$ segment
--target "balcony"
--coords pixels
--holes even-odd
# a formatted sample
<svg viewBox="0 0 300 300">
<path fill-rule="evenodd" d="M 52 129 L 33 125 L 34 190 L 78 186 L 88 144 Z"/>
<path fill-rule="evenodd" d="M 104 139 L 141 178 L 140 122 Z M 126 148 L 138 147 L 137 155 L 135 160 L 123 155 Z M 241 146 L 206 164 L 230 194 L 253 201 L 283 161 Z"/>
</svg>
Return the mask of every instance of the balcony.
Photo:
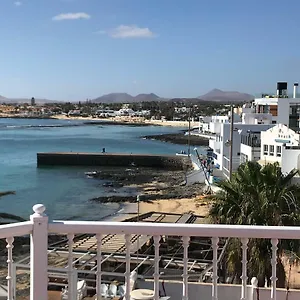
<svg viewBox="0 0 300 300">
<path fill-rule="evenodd" d="M 175 300 L 179 299 L 230 300 L 263 299 L 282 300 L 287 299 L 287 294 L 289 300 L 299 299 L 300 293 L 296 290 L 284 290 L 276 288 L 277 274 L 276 276 L 277 246 L 280 239 L 299 239 L 300 233 L 300 227 L 288 227 L 248 226 L 166 223 L 161 224 L 128 222 L 49 221 L 45 213 L 45 206 L 37 204 L 33 207 L 34 213 L 29 217 L 31 221 L 0 226 L 0 238 L 6 239 L 7 257 L 7 300 L 16 299 L 16 280 L 17 268 L 28 268 L 30 272 L 30 298 L 21 299 L 41 300 L 48 299 L 48 287 L 49 279 L 54 274 L 58 274 L 67 281 L 68 299 L 79 299 L 77 285 L 82 276 L 88 276 L 93 275 L 95 279 L 95 290 L 97 295 L 86 299 L 101 299 L 101 285 L 104 277 L 110 275 L 124 281 L 126 289 L 125 300 L 132 300 L 131 287 L 131 271 L 136 270 L 139 289 L 153 289 L 153 295 L 149 299 L 163 299 L 161 285 L 168 296 Z M 270 239 L 272 246 L 271 256 L 272 264 L 271 288 L 257 288 L 256 278 L 247 278 L 247 245 L 250 238 Z M 241 285 L 221 284 L 218 266 L 228 238 L 237 238 L 241 240 L 242 268 Z M 116 272 L 106 271 L 101 267 L 112 257 L 104 253 L 108 235 L 115 236 L 124 241 L 123 254 L 124 272 Z M 66 236 L 66 267 L 50 267 L 48 257 L 54 250 L 48 250 L 48 235 L 57 234 Z M 25 263 L 13 263 L 13 255 L 14 237 L 30 235 L 30 259 L 29 266 Z M 190 248 L 197 238 L 203 238 L 209 242 L 211 255 L 210 255 L 205 266 L 197 263 L 197 258 L 190 259 Z M 171 260 L 162 262 L 161 252 L 164 242 L 168 238 L 172 239 L 182 255 L 182 261 Z M 77 235 L 90 234 L 93 238 L 94 255 L 91 251 L 78 253 L 74 250 L 77 242 Z M 136 253 L 136 246 L 145 238 L 152 241 L 153 255 L 138 257 L 139 252 Z M 84 259 L 86 263 L 94 262 L 88 270 L 77 269 L 77 264 L 80 259 Z M 166 276 L 169 264 L 177 265 L 177 272 Z M 141 276 L 138 272 L 144 262 L 148 262 L 146 275 Z M 203 277 L 211 277 L 211 283 L 203 283 Z M 197 265 L 197 272 L 192 272 L 195 265 Z M 200 272 L 201 267 L 205 270 Z"/>
</svg>

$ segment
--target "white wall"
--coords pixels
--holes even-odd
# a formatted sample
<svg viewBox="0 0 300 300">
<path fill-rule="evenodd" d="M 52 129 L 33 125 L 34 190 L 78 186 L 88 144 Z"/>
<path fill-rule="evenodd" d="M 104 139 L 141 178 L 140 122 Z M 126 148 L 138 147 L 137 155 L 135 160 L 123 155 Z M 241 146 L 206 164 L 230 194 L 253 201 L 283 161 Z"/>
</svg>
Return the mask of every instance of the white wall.
<svg viewBox="0 0 300 300">
<path fill-rule="evenodd" d="M 296 169 L 300 169 L 299 167 L 300 157 L 300 149 L 284 149 L 282 155 L 281 167 L 283 173 L 289 173 L 291 170 Z"/>
<path fill-rule="evenodd" d="M 285 124 L 285 125 L 289 126 L 289 113 L 290 105 L 293 104 L 300 104 L 300 98 L 279 98 L 278 101 L 278 116 L 277 123 Z"/>
<path fill-rule="evenodd" d="M 245 124 L 272 124 L 272 115 L 267 113 L 243 113 L 242 116 L 242 123 Z"/>
<path fill-rule="evenodd" d="M 209 130 L 211 133 L 215 133 L 216 134 L 220 133 L 221 129 L 221 127 L 222 123 L 216 122 L 210 122 L 209 126 Z"/>
<path fill-rule="evenodd" d="M 261 149 L 257 147 L 253 147 L 243 144 L 241 144 L 241 155 L 243 154 L 248 156 L 248 161 L 256 161 L 260 160 L 261 153 Z"/>
<path fill-rule="evenodd" d="M 237 154 L 241 153 L 241 135 L 244 132 L 247 132 L 248 130 L 255 131 L 259 132 L 264 131 L 276 125 L 268 124 L 250 124 L 234 123 L 233 142 L 233 161 L 237 161 L 240 159 L 240 155 Z M 220 170 L 224 169 L 223 168 L 224 162 L 224 156 L 228 158 L 229 158 L 229 154 L 230 148 L 229 146 L 226 146 L 226 140 L 227 142 L 230 138 L 230 124 L 228 123 L 224 123 L 226 124 L 221 124 L 221 131 L 220 135 L 222 136 L 222 141 L 220 144 L 220 154 L 216 153 L 217 155 L 217 159 L 215 159 L 215 163 L 220 165 Z M 242 130 L 241 134 L 240 134 L 238 130 Z"/>
<path fill-rule="evenodd" d="M 212 300 L 212 284 L 208 283 L 189 283 L 188 288 L 188 296 L 189 300 Z M 241 285 L 218 284 L 218 300 L 241 300 Z M 183 289 L 182 282 L 171 282 L 165 281 L 165 288 L 167 296 L 171 296 L 171 300 L 182 300 L 182 293 Z M 259 291 L 260 299 L 265 300 L 271 300 L 271 290 L 268 288 L 260 288 Z M 290 300 L 300 300 L 300 290 L 290 290 L 288 298 Z M 154 286 L 153 282 L 149 281 L 138 283 L 138 288 L 145 288 L 153 290 Z M 277 300 L 286 300 L 286 290 L 282 289 L 277 289 Z M 247 295 L 249 300 L 250 300 L 252 290 L 251 286 L 247 286 Z M 255 290 L 255 295 L 254 300 L 257 300 Z M 160 283 L 160 291 L 162 289 Z"/>
<path fill-rule="evenodd" d="M 219 153 L 221 145 L 221 142 L 219 141 L 213 140 L 215 139 L 210 139 L 209 142 L 209 147 L 213 149 L 215 152 Z"/>
<path fill-rule="evenodd" d="M 299 134 L 296 133 L 283 124 L 277 124 L 277 125 L 264 132 L 261 133 L 261 160 L 271 162 L 277 162 L 282 163 L 282 154 L 284 149 L 283 145 L 284 143 L 288 146 L 299 146 L 299 138 L 300 140 Z M 277 156 L 277 146 L 281 146 L 281 156 Z M 264 145 L 268 145 L 268 153 L 264 155 Z M 274 155 L 270 155 L 270 146 L 274 146 Z"/>
<path fill-rule="evenodd" d="M 256 98 L 254 101 L 255 105 L 273 105 L 277 104 L 279 99 L 283 99 L 285 100 L 288 98 Z"/>
</svg>

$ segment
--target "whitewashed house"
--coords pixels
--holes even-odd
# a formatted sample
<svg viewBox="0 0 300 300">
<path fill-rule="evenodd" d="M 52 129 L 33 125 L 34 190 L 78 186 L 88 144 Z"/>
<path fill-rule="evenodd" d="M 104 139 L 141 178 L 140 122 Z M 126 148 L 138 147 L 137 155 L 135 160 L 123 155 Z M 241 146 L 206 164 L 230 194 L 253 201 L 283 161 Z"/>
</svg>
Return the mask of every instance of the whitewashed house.
<svg viewBox="0 0 300 300">
<path fill-rule="evenodd" d="M 261 132 L 259 131 L 253 131 L 249 130 L 241 133 L 241 138 L 240 159 L 240 163 L 244 163 L 248 161 L 259 161 L 261 156 Z"/>
<path fill-rule="evenodd" d="M 283 145 L 276 145 L 276 149 L 270 144 L 272 152 L 268 151 L 268 155 L 262 155 L 267 152 L 260 148 L 260 132 L 267 130 L 273 127 L 277 124 L 283 124 L 287 127 L 297 131 L 300 130 L 300 98 L 297 98 L 297 90 L 298 84 L 294 83 L 293 97 L 288 97 L 287 82 L 278 82 L 276 95 L 263 95 L 263 97 L 255 99 L 253 103 L 244 104 L 242 108 L 234 110 L 239 114 L 234 114 L 234 128 L 232 145 L 233 149 L 233 155 L 232 159 L 233 165 L 233 172 L 242 163 L 248 160 L 261 161 L 263 160 L 285 162 L 281 165 L 283 171 L 291 170 L 295 164 L 291 162 L 291 156 L 285 159 L 285 155 L 295 155 L 293 161 L 298 158 L 295 150 L 295 145 L 286 144 L 283 150 Z M 230 116 L 213 116 L 208 129 L 213 137 L 209 142 L 209 146 L 213 149 L 213 154 L 215 165 L 223 171 L 224 175 L 228 174 L 229 163 L 230 159 L 229 154 L 231 142 L 230 139 Z M 280 153 L 279 151 L 285 151 L 286 154 Z"/>
<path fill-rule="evenodd" d="M 289 97 L 288 90 L 288 86 L 287 82 L 278 82 L 276 95 L 272 95 L 264 94 L 262 98 L 257 98 L 254 102 L 255 112 L 261 114 L 267 113 L 272 115 L 272 124 L 284 124 L 290 128 L 298 130 L 300 128 L 299 124 L 300 108 L 300 98 L 298 98 L 298 94 L 297 90 L 298 86 L 298 83 L 294 83 L 293 93 L 293 97 Z"/>
<path fill-rule="evenodd" d="M 300 135 L 293 130 L 282 124 L 277 124 L 277 125 L 264 132 L 261 133 L 261 155 L 260 164 L 265 165 L 263 164 L 278 162 L 280 165 L 283 173 L 287 173 L 294 169 L 300 169 Z"/>
</svg>

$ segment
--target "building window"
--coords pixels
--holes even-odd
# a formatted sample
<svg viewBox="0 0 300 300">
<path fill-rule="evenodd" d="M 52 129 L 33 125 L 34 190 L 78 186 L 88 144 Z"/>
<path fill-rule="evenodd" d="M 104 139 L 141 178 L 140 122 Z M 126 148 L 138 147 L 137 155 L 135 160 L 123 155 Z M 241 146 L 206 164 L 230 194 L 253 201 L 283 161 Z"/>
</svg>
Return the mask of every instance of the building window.
<svg viewBox="0 0 300 300">
<path fill-rule="evenodd" d="M 241 163 L 245 163 L 249 160 L 247 155 L 242 153 L 241 153 L 240 157 L 240 161 Z"/>
<path fill-rule="evenodd" d="M 277 157 L 281 157 L 281 151 L 282 147 L 281 146 L 277 146 L 276 149 L 276 153 Z"/>
<path fill-rule="evenodd" d="M 264 145 L 263 148 L 264 153 L 263 151 L 264 155 L 268 155 L 268 145 Z"/>
<path fill-rule="evenodd" d="M 270 149 L 269 154 L 270 156 L 274 156 L 274 145 L 270 145 Z"/>
</svg>

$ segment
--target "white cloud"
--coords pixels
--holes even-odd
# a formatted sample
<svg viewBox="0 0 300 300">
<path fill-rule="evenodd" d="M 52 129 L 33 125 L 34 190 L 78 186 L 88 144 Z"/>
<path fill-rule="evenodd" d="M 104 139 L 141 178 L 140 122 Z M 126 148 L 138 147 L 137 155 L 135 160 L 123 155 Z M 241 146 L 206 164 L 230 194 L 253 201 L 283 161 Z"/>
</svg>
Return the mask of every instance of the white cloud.
<svg viewBox="0 0 300 300">
<path fill-rule="evenodd" d="M 83 12 L 78 12 L 80 13 L 66 13 L 57 15 L 52 18 L 53 21 L 73 20 L 84 19 L 89 19 L 92 17 L 88 14 Z"/>
<path fill-rule="evenodd" d="M 133 80 L 132 84 L 133 83 L 135 86 L 137 84 L 137 80 Z"/>
<path fill-rule="evenodd" d="M 97 33 L 102 34 L 106 34 L 113 38 L 120 38 L 124 39 L 129 38 L 152 38 L 156 36 L 149 28 L 145 27 L 146 28 L 139 27 L 135 25 L 121 25 L 111 30 L 105 31 L 100 31 Z"/>
<path fill-rule="evenodd" d="M 16 6 L 21 6 L 22 4 L 23 3 L 19 1 L 15 1 L 14 4 Z"/>
</svg>

